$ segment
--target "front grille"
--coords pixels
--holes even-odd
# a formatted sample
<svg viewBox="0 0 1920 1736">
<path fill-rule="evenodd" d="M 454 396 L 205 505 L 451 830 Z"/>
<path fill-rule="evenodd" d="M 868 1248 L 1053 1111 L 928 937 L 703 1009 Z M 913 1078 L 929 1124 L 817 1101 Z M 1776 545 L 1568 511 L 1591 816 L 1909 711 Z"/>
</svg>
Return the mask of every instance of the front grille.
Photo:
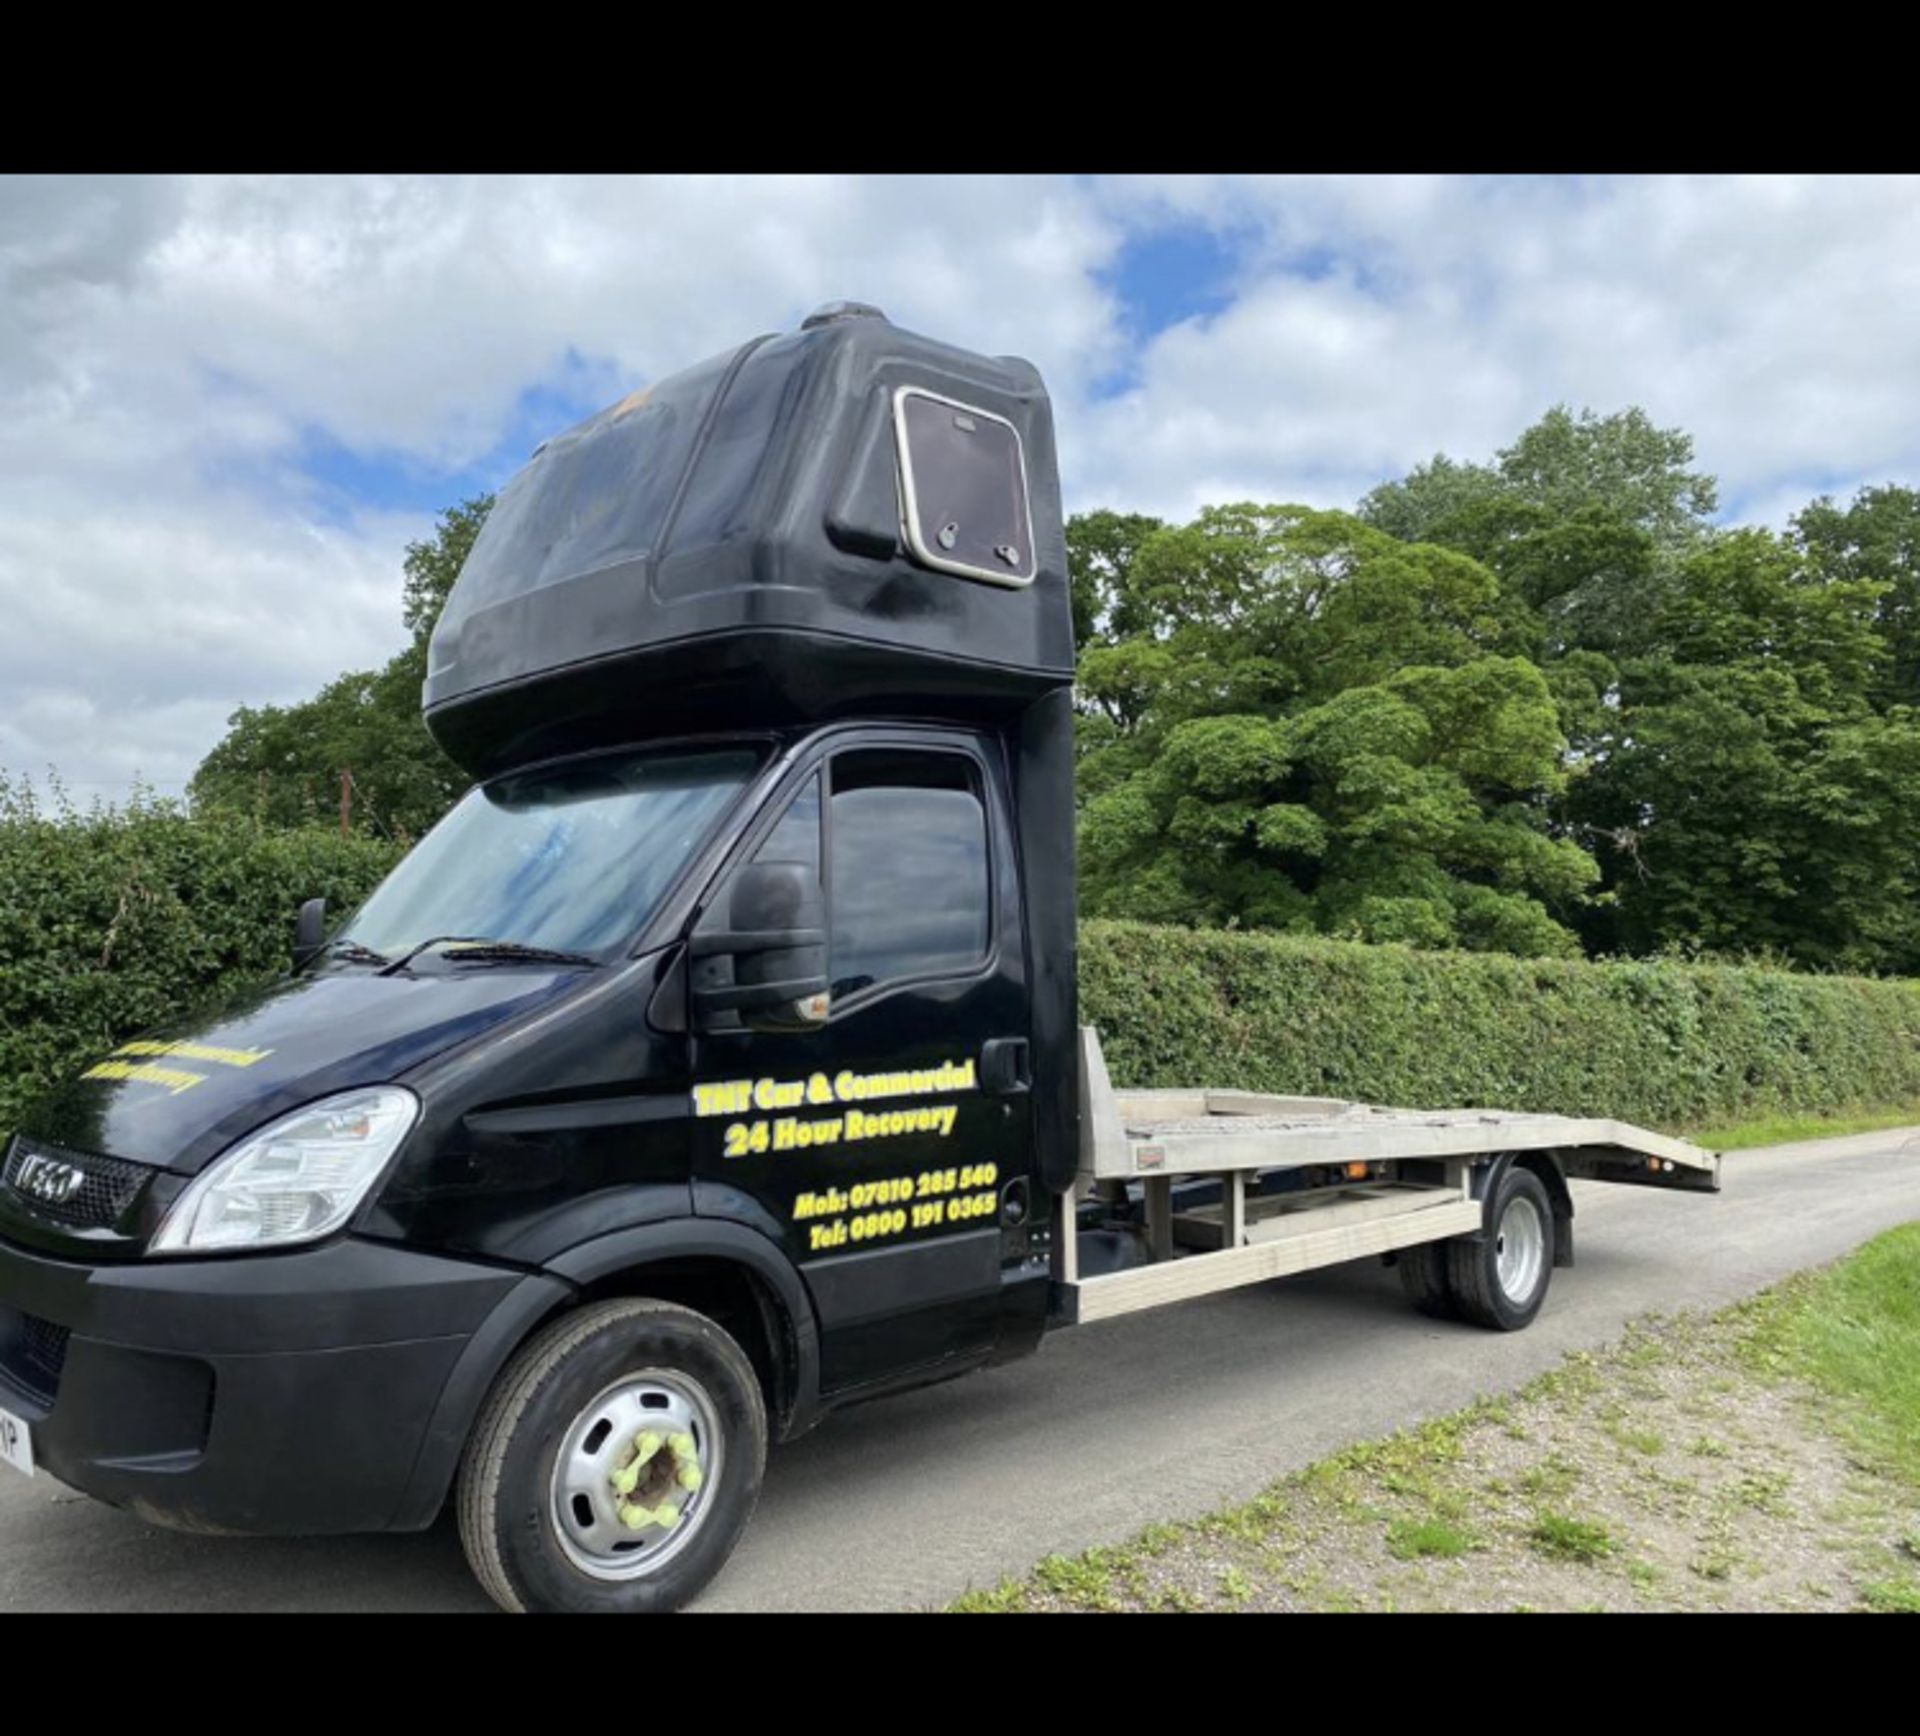
<svg viewBox="0 0 1920 1736">
<path fill-rule="evenodd" d="M 23 1393 L 49 1406 L 56 1400 L 68 1348 L 70 1329 L 22 1312 L 0 1307 L 0 1368 Z"/>
<path fill-rule="evenodd" d="M 11 1142 L 0 1176 L 0 1185 L 30 1213 L 68 1226 L 105 1229 L 119 1222 L 153 1172 L 146 1166 L 76 1151 L 18 1134 Z"/>
</svg>

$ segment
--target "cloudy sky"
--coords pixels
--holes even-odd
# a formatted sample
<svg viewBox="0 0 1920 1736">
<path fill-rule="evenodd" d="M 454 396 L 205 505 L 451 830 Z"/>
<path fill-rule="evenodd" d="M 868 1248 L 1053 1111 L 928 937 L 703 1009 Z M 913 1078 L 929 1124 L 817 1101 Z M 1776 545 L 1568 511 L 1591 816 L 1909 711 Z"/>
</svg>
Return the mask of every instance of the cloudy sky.
<svg viewBox="0 0 1920 1736">
<path fill-rule="evenodd" d="M 1256 498 L 1341 505 L 1437 451 L 1483 459 L 1557 400 L 1609 411 L 1634 402 L 1692 432 L 1729 515 L 1779 523 L 1809 496 L 1920 473 L 1920 183 L 1900 180 L 825 180 L 0 180 L 0 769 L 41 778 L 54 766 L 80 799 L 119 799 L 136 778 L 177 790 L 237 704 L 300 699 L 343 668 L 374 666 L 400 645 L 398 552 L 446 504 L 504 480 L 541 439 L 649 380 L 843 296 L 878 302 L 900 325 L 1041 365 L 1056 396 L 1069 509 L 1111 505 L 1180 515 L 1209 500 Z"/>
</svg>

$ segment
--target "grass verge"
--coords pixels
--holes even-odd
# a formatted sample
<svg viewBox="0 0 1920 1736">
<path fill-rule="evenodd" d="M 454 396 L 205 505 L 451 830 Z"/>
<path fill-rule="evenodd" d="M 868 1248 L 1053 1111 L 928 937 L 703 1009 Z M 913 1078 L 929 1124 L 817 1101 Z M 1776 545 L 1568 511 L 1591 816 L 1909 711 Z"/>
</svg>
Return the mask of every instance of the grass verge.
<svg viewBox="0 0 1920 1736">
<path fill-rule="evenodd" d="M 1766 1372 L 1785 1370 L 1811 1382 L 1833 1401 L 1828 1421 L 1863 1457 L 1912 1487 L 1920 1488 L 1920 1222 L 1882 1235 L 1833 1267 L 1795 1280 L 1749 1305 L 1742 1343 L 1748 1358 Z"/>
<path fill-rule="evenodd" d="M 1920 1124 L 1920 1104 L 1901 1108 L 1852 1114 L 1777 1116 L 1735 1123 L 1717 1124 L 1694 1130 L 1682 1130 L 1683 1136 L 1708 1149 L 1723 1152 L 1808 1140 L 1841 1136 Z"/>
<path fill-rule="evenodd" d="M 958 1599 L 957 1611 L 1825 1609 L 1920 1613 L 1920 1222 L 1885 1234 L 1842 1261 L 1718 1313 L 1649 1318 L 1601 1353 L 1577 1353 L 1525 1388 L 1387 1438 L 1357 1445 L 1281 1480 L 1247 1503 L 1189 1522 L 1156 1526 L 1124 1545 L 1047 1559 L 1029 1574 Z"/>
</svg>

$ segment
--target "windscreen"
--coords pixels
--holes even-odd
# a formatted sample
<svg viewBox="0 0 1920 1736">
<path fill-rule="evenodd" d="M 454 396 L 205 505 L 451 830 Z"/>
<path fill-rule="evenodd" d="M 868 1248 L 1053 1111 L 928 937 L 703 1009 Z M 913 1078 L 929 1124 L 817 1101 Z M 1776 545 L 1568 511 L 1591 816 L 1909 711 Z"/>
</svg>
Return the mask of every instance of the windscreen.
<svg viewBox="0 0 1920 1736">
<path fill-rule="evenodd" d="M 750 746 L 698 750 L 653 750 L 607 755 L 500 778 L 468 793 L 376 890 L 340 937 L 394 958 L 433 936 L 482 938 L 571 952 L 597 953 L 635 936 L 755 771 L 762 755 Z"/>
</svg>

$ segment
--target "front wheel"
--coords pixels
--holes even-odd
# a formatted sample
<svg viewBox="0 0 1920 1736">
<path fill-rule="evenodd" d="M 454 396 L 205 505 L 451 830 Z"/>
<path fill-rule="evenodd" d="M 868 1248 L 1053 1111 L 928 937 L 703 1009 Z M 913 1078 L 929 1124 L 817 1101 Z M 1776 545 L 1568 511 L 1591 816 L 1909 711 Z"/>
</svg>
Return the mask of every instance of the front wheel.
<svg viewBox="0 0 1920 1736">
<path fill-rule="evenodd" d="M 677 1609 L 706 1586 L 729 1557 L 757 1502 L 767 1449 L 767 1423 L 759 1382 L 743 1350 L 714 1320 L 674 1304 L 634 1299 L 596 1303 L 562 1318 L 527 1342 L 502 1374 L 477 1424 L 459 1475 L 458 1516 L 466 1557 L 484 1589 L 507 1611 L 650 1612 Z"/>
<path fill-rule="evenodd" d="M 1516 1165 L 1504 1170 L 1487 1204 L 1484 1232 L 1478 1237 L 1462 1238 L 1446 1243 L 1448 1287 L 1455 1310 L 1467 1321 L 1493 1330 L 1516 1331 L 1530 1325 L 1544 1302 L 1555 1257 L 1555 1230 L 1550 1198 L 1537 1175 Z"/>
</svg>

